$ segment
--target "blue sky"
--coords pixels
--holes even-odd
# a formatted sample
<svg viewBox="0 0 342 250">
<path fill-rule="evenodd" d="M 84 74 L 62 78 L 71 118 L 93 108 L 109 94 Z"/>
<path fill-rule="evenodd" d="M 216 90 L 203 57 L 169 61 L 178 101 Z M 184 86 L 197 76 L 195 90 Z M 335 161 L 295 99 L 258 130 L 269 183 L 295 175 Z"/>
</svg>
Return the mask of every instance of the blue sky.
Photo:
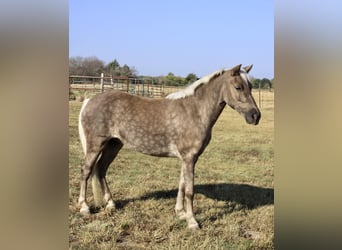
<svg viewBox="0 0 342 250">
<path fill-rule="evenodd" d="M 168 1 L 146 0 L 84 1 L 69 0 L 69 56 L 95 56 L 107 63 L 117 58 L 121 65 L 125 64 L 135 67 L 140 75 L 147 75 L 154 76 L 165 75 L 170 72 L 180 76 L 185 76 L 190 73 L 194 73 L 200 77 L 222 68 L 229 68 L 239 64 L 247 65 L 251 64 L 255 65 L 249 75 L 259 78 L 274 78 L 274 3 L 270 0 L 248 0 L 240 1 L 218 0 L 209 1 L 201 0 L 176 0 Z"/>
</svg>

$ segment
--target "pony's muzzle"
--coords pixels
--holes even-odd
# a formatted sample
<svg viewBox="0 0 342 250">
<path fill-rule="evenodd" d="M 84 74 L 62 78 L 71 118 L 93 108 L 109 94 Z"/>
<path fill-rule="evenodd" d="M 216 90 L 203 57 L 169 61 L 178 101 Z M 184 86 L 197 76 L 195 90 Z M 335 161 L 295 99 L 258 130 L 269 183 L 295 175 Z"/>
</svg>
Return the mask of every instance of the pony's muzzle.
<svg viewBox="0 0 342 250">
<path fill-rule="evenodd" d="M 245 118 L 247 123 L 250 124 L 256 125 L 258 124 L 261 117 L 261 114 L 259 110 L 255 109 L 251 109 L 246 115 Z"/>
</svg>

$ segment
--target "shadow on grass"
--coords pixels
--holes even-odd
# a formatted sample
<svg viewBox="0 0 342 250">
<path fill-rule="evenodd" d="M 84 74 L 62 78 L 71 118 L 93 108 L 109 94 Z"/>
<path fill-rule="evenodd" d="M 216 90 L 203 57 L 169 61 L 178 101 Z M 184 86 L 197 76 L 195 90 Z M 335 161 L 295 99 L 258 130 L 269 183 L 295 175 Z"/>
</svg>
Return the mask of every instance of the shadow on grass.
<svg viewBox="0 0 342 250">
<path fill-rule="evenodd" d="M 219 184 L 203 184 L 195 185 L 194 190 L 195 190 L 195 194 L 198 193 L 202 194 L 207 197 L 213 199 L 220 201 L 224 201 L 237 203 L 244 207 L 248 209 L 252 209 L 261 206 L 272 204 L 274 204 L 274 189 L 269 188 L 265 188 L 244 184 L 228 184 L 223 183 Z M 131 202 L 140 200 L 157 199 L 175 199 L 177 195 L 178 189 L 174 189 L 165 191 L 164 190 L 152 192 L 146 194 L 140 197 L 135 198 L 131 199 L 121 200 L 116 201 L 116 208 L 120 209 L 124 208 L 127 204 Z"/>
</svg>

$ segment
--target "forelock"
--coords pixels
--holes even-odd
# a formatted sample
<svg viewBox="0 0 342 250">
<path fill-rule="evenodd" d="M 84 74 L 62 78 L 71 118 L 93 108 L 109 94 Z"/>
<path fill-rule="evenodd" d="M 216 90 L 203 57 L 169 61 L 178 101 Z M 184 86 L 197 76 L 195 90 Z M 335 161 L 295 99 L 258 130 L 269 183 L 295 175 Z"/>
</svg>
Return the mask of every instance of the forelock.
<svg viewBox="0 0 342 250">
<path fill-rule="evenodd" d="M 247 72 L 242 68 L 240 70 L 240 75 L 244 82 L 248 87 L 249 88 L 250 88 L 252 80 L 251 79 Z"/>
</svg>

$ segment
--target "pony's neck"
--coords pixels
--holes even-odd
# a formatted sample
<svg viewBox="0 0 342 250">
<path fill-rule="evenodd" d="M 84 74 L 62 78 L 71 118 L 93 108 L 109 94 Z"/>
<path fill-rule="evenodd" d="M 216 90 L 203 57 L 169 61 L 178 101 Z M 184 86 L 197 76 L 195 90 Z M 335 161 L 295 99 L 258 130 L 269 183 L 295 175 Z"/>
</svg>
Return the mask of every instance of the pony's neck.
<svg viewBox="0 0 342 250">
<path fill-rule="evenodd" d="M 220 80 L 220 76 L 212 80 L 213 81 L 208 84 L 203 85 L 198 88 L 194 94 L 194 95 L 189 98 L 193 104 L 194 109 L 196 109 L 201 118 L 202 122 L 211 129 L 217 120 L 224 108 L 226 104 L 222 99 L 221 90 L 222 85 Z"/>
</svg>

